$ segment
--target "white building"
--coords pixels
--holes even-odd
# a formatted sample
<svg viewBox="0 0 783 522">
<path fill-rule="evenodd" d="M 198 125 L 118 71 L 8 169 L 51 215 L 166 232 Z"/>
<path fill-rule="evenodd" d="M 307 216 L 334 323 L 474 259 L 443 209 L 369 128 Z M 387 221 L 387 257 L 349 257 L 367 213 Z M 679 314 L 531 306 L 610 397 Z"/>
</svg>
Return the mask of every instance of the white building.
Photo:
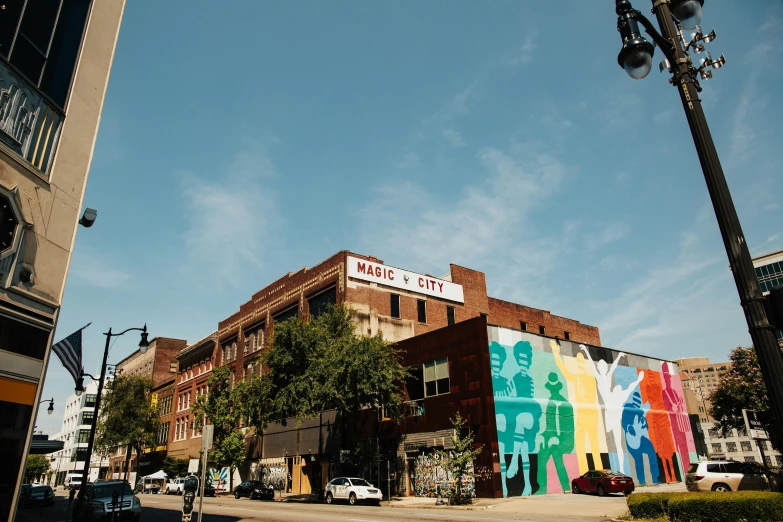
<svg viewBox="0 0 783 522">
<path fill-rule="evenodd" d="M 52 436 L 51 440 L 60 440 L 64 442 L 64 449 L 48 455 L 54 474 L 52 478 L 52 487 L 63 484 L 66 474 L 70 472 L 83 472 L 84 467 L 91 425 L 94 421 L 96 399 L 98 386 L 96 382 L 91 382 L 85 386 L 85 392 L 80 396 L 72 394 L 67 398 L 60 431 Z M 90 466 L 89 480 L 93 481 L 99 478 L 100 469 L 102 463 L 104 468 L 108 468 L 108 457 L 101 458 L 93 453 Z"/>
</svg>

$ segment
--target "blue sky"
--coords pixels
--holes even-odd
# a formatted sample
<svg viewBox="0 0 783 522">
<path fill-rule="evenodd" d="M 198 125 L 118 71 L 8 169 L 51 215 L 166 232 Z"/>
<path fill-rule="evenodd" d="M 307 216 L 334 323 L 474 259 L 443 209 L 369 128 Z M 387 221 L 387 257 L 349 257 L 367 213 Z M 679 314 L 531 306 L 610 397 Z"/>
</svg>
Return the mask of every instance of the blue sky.
<svg viewBox="0 0 783 522">
<path fill-rule="evenodd" d="M 490 294 L 599 326 L 604 346 L 660 357 L 703 356 L 724 360 L 733 347 L 750 341 L 678 93 L 656 69 L 644 81 L 632 81 L 615 62 L 620 46 L 613 1 L 589 1 L 267 2 L 139 1 L 127 3 L 84 203 L 99 210 L 96 225 L 78 231 L 56 341 L 92 320 L 85 334 L 85 368 L 98 372 L 105 332 L 148 324 L 151 334 L 195 341 L 211 332 L 257 290 L 289 271 L 313 265 L 343 248 L 377 256 L 390 264 L 425 273 L 446 274 L 450 262 L 485 271 Z M 783 103 L 779 95 L 783 68 L 783 4 L 760 0 L 750 9 L 740 2 L 708 2 L 704 10 L 703 29 L 717 28 L 718 38 L 708 47 L 715 57 L 725 52 L 728 64 L 704 85 L 702 100 L 752 254 L 783 249 L 781 156 Z M 56 414 L 39 416 L 38 429 L 50 434 L 59 428 L 64 400 L 74 383 L 55 358 L 49 365 L 44 394 L 56 398 Z M 129 334 L 115 342 L 108 360 L 115 363 L 135 349 L 139 336 Z M 649 2 L 636 0 L 636 7 L 648 13 Z"/>
</svg>

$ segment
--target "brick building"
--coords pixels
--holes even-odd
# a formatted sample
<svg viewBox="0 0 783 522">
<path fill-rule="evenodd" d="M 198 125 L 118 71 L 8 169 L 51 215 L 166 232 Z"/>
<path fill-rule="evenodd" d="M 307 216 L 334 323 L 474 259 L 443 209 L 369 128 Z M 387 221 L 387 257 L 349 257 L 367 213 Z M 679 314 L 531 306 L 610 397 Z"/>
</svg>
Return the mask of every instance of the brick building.
<svg viewBox="0 0 783 522">
<path fill-rule="evenodd" d="M 305 267 L 294 273 L 289 273 L 257 292 L 232 315 L 219 323 L 215 341 L 214 364 L 228 366 L 234 380 L 256 375 L 263 371 L 258 362 L 276 322 L 292 317 L 308 318 L 317 315 L 329 303 L 344 303 L 356 311 L 356 329 L 359 334 L 374 335 L 380 332 L 387 340 L 400 341 L 439 330 L 447 326 L 482 317 L 489 323 L 516 329 L 525 329 L 555 337 L 598 346 L 600 339 L 598 328 L 542 310 L 493 298 L 487 295 L 485 275 L 481 272 L 452 264 L 447 275 L 440 277 L 417 273 L 387 265 L 375 257 L 341 251 L 312 268 Z M 311 463 L 320 458 L 318 445 L 303 450 L 298 441 L 297 429 L 289 428 L 287 436 L 277 427 L 269 427 L 278 439 L 291 438 L 290 443 L 269 445 L 266 441 L 250 441 L 255 462 L 238 471 L 240 478 L 249 475 L 273 475 L 282 468 L 289 478 L 287 488 L 293 493 L 308 493 L 330 479 L 328 465 Z M 169 442 L 169 454 L 174 455 L 175 442 Z M 176 456 L 187 457 L 183 449 Z M 181 416 L 189 418 L 186 408 Z M 322 426 L 317 432 L 331 428 Z"/>
<path fill-rule="evenodd" d="M 201 442 L 201 430 L 194 423 L 192 408 L 197 396 L 208 392 L 206 382 L 212 372 L 216 347 L 216 331 L 202 339 L 188 346 L 176 355 L 175 363 L 178 369 L 169 407 L 170 413 L 170 426 L 168 436 L 167 452 L 168 456 L 183 459 L 198 458 Z"/>
<path fill-rule="evenodd" d="M 160 406 L 161 393 L 165 394 L 172 386 L 171 379 L 177 372 L 176 357 L 187 344 L 185 340 L 161 337 L 156 337 L 150 341 L 149 347 L 145 353 L 136 350 L 116 365 L 116 372 L 126 375 L 137 375 L 149 378 L 153 381 L 153 402 L 157 401 Z M 119 448 L 110 456 L 109 471 L 114 478 L 124 476 L 126 453 L 126 448 Z M 144 475 L 148 468 L 155 467 L 165 456 L 165 448 L 154 447 L 141 460 L 139 468 Z M 130 470 L 137 469 L 138 460 L 134 450 L 130 462 Z M 135 483 L 136 472 L 130 472 L 128 476 L 131 483 Z"/>
</svg>

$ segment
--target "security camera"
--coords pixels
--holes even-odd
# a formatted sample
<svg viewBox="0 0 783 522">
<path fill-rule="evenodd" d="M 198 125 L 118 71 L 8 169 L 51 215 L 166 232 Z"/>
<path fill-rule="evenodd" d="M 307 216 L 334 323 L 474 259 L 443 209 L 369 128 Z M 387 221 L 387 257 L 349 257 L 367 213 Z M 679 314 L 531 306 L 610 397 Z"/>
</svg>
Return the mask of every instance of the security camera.
<svg viewBox="0 0 783 522">
<path fill-rule="evenodd" d="M 91 227 L 94 223 L 97 217 L 97 210 L 88 208 L 84 211 L 83 215 L 78 223 L 87 228 Z"/>
</svg>

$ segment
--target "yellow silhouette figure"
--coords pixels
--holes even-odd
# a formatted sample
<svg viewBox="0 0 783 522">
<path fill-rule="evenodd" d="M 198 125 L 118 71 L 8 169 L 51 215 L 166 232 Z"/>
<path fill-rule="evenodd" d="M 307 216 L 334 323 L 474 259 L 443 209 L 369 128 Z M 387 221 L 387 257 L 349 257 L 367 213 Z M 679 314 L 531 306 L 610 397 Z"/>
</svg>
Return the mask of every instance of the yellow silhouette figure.
<svg viewBox="0 0 783 522">
<path fill-rule="evenodd" d="M 602 469 L 602 464 L 599 446 L 599 423 L 597 389 L 595 378 L 588 368 L 583 353 L 576 354 L 576 370 L 572 372 L 566 366 L 560 354 L 560 344 L 552 339 L 550 343 L 556 364 L 574 392 L 575 404 L 575 448 L 581 475 L 589 470 L 585 440 L 588 439 L 595 469 Z"/>
</svg>

